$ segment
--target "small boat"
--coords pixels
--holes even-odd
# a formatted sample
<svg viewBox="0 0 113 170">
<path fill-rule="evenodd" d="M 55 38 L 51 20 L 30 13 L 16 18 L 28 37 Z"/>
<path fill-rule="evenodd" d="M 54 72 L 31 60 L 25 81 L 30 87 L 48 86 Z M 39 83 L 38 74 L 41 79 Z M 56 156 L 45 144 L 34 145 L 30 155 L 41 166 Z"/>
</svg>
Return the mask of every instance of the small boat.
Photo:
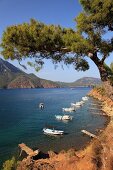
<svg viewBox="0 0 113 170">
<path fill-rule="evenodd" d="M 43 109 L 44 107 L 44 103 L 40 103 L 39 106 L 40 109 Z"/>
<path fill-rule="evenodd" d="M 70 88 L 71 90 L 75 90 L 75 88 Z"/>
<path fill-rule="evenodd" d="M 63 115 L 62 118 L 62 120 L 72 120 L 73 116 L 67 115 Z"/>
<path fill-rule="evenodd" d="M 84 101 L 87 101 L 89 99 L 86 95 L 85 97 L 82 97 L 83 102 Z"/>
<path fill-rule="evenodd" d="M 73 116 L 67 115 L 63 115 L 62 118 L 62 120 L 72 120 Z"/>
<path fill-rule="evenodd" d="M 62 116 L 60 115 L 55 115 L 55 118 L 59 120 L 62 120 Z"/>
<path fill-rule="evenodd" d="M 64 131 L 52 129 L 47 128 L 43 128 L 43 130 L 44 134 L 53 135 L 63 135 L 64 133 Z"/>
<path fill-rule="evenodd" d="M 71 106 L 75 107 L 79 107 L 83 105 L 84 101 L 79 101 L 81 102 L 71 103 Z"/>
<path fill-rule="evenodd" d="M 75 111 L 75 107 L 71 107 L 69 108 L 62 108 L 63 111 L 67 112 L 71 112 Z"/>
<path fill-rule="evenodd" d="M 79 102 L 75 103 L 71 103 L 71 106 L 78 107 L 76 106 L 80 106 L 83 105 Z"/>
<path fill-rule="evenodd" d="M 82 104 L 84 104 L 86 102 L 82 100 L 81 103 Z"/>
<path fill-rule="evenodd" d="M 55 115 L 56 119 L 61 120 L 72 120 L 73 117 L 69 115 L 62 115 L 64 116 L 59 115 Z"/>
<path fill-rule="evenodd" d="M 75 103 L 71 103 L 71 106 L 74 107 L 77 105 Z"/>
</svg>

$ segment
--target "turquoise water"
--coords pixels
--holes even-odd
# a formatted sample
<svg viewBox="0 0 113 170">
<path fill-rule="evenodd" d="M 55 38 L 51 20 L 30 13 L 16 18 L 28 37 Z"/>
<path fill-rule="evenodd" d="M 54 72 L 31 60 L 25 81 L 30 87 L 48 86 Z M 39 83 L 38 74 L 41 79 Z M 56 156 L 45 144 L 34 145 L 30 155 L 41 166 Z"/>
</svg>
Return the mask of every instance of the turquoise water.
<svg viewBox="0 0 113 170">
<path fill-rule="evenodd" d="M 16 155 L 19 153 L 18 144 L 23 142 L 35 149 L 38 148 L 45 152 L 51 149 L 58 152 L 58 151 L 72 147 L 74 147 L 78 149 L 84 146 L 90 139 L 89 137 L 82 135 L 81 130 L 85 129 L 95 133 L 97 128 L 103 128 L 107 120 L 104 116 L 99 116 L 98 114 L 94 114 L 94 112 L 101 112 L 98 101 L 91 98 L 79 109 L 76 112 L 70 113 L 73 117 L 72 121 L 67 123 L 55 120 L 55 114 L 63 114 L 62 109 L 64 107 L 70 107 L 70 103 L 80 101 L 82 97 L 86 95 L 90 90 L 90 88 L 77 88 L 74 90 L 67 88 L 61 88 L 59 89 L 18 89 L 0 90 L 0 165 L 5 159 L 10 159 L 12 155 Z M 58 129 L 64 130 L 67 133 L 61 137 L 52 137 L 44 135 L 42 131 L 46 124 L 54 126 Z M 37 105 L 42 101 L 45 105 L 44 110 L 40 110 Z M 93 103 L 98 105 L 90 105 Z M 94 106 L 95 110 L 91 108 Z"/>
</svg>

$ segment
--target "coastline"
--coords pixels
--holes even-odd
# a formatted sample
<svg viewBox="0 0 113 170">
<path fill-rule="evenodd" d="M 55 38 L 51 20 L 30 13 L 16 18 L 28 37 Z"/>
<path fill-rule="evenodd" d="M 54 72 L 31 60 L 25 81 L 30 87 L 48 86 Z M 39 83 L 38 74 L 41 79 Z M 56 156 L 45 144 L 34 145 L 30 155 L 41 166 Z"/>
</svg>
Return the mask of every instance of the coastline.
<svg viewBox="0 0 113 170">
<path fill-rule="evenodd" d="M 104 111 L 106 115 L 112 117 L 113 115 L 113 101 L 111 99 L 104 95 L 100 93 L 100 91 L 96 89 L 94 89 L 90 91 L 89 96 L 90 96 L 102 102 L 102 107 L 103 113 Z"/>
<path fill-rule="evenodd" d="M 48 154 L 48 158 L 44 159 L 32 160 L 30 158 L 24 159 L 20 162 L 18 168 L 17 166 L 17 170 L 25 170 L 27 166 L 29 169 L 33 169 L 35 170 L 37 168 L 40 170 L 84 170 L 84 167 L 87 167 L 87 170 L 112 170 L 113 164 L 113 152 L 112 154 L 113 148 L 113 144 L 112 140 L 113 138 L 112 134 L 113 130 L 113 101 L 106 96 L 105 96 L 98 91 L 97 89 L 94 89 L 90 91 L 89 96 L 91 96 L 97 99 L 102 102 L 102 109 L 106 116 L 109 116 L 110 120 L 106 127 L 99 133 L 98 138 L 99 139 L 92 139 L 91 141 L 84 149 L 77 151 L 75 149 L 71 149 L 67 151 L 62 151 L 58 154 L 54 153 L 53 151 L 49 151 Z"/>
</svg>

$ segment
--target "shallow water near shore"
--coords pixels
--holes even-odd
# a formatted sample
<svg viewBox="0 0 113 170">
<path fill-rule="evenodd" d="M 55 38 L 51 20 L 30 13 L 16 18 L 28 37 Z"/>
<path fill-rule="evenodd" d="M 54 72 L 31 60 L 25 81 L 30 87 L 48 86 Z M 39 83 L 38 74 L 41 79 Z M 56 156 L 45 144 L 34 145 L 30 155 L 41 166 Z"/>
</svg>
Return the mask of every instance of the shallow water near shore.
<svg viewBox="0 0 113 170">
<path fill-rule="evenodd" d="M 65 107 L 70 107 L 70 103 L 80 101 L 82 97 L 86 95 L 92 88 L 76 88 L 73 90 L 69 88 L 61 88 L 59 89 L 22 89 L 4 90 L 0 89 L 0 166 L 3 161 L 9 159 L 14 155 L 19 155 L 18 144 L 24 142 L 29 146 L 36 149 L 39 148 L 41 151 L 46 152 L 49 150 L 53 150 L 57 152 L 64 149 L 66 150 L 72 147 L 74 147 L 78 149 L 83 148 L 90 139 L 88 136 L 84 136 L 81 132 L 82 128 L 96 134 L 98 129 L 104 127 L 108 119 L 104 116 L 98 114 L 102 113 L 101 109 L 100 104 L 96 99 L 90 98 L 86 101 L 82 107 L 78 108 L 76 112 L 68 113 L 73 116 L 73 120 L 69 122 L 56 121 L 55 115 L 59 114 L 63 115 L 62 108 Z M 48 136 L 43 134 L 42 130 L 47 124 L 53 126 L 57 129 L 64 130 L 66 134 L 61 137 L 56 137 Z M 44 102 L 45 108 L 42 110 L 39 109 L 38 106 L 40 102 Z"/>
</svg>

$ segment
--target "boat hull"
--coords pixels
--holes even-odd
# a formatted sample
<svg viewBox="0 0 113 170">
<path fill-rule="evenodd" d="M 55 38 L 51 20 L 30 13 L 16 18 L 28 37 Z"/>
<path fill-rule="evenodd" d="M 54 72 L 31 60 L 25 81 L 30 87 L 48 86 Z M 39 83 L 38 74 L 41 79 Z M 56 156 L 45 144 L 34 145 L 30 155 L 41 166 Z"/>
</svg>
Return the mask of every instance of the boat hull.
<svg viewBox="0 0 113 170">
<path fill-rule="evenodd" d="M 65 115 L 61 116 L 59 115 L 55 115 L 56 119 L 61 120 L 72 120 L 73 117 L 69 115 Z"/>
<path fill-rule="evenodd" d="M 63 135 L 64 133 L 64 131 L 57 130 L 44 128 L 43 130 L 44 134 L 53 135 Z"/>
</svg>

